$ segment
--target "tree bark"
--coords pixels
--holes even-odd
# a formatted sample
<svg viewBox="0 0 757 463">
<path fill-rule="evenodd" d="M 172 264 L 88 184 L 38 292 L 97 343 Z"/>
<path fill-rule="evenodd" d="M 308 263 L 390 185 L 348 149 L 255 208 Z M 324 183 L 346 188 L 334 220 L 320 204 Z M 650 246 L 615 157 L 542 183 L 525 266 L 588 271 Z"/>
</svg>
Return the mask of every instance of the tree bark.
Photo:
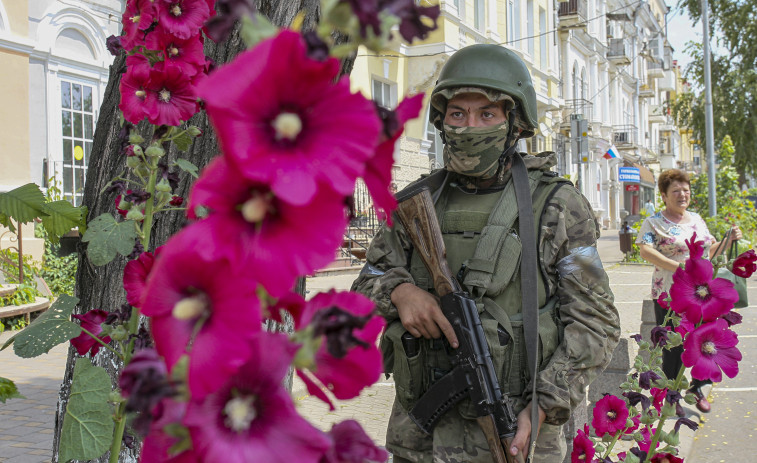
<svg viewBox="0 0 757 463">
<path fill-rule="evenodd" d="M 101 193 L 113 178 L 122 174 L 125 168 L 119 137 L 120 127 L 118 106 L 120 101 L 119 84 L 125 68 L 125 55 L 116 58 L 112 66 L 94 136 L 93 155 L 90 160 L 84 193 L 84 203 L 88 208 L 88 218 L 92 219 L 103 213 L 114 213 L 114 195 Z M 74 313 L 84 313 L 92 309 L 115 310 L 126 303 L 122 282 L 123 272 L 127 259 L 119 256 L 106 266 L 94 267 L 87 258 L 85 246 L 81 243 L 79 251 L 79 265 L 77 275 L 76 294 L 80 301 Z M 307 12 L 302 28 L 311 30 L 317 22 L 320 9 L 319 0 L 258 0 L 258 10 L 278 26 L 288 25 L 301 9 Z M 196 139 L 190 150 L 180 155 L 202 169 L 218 152 L 216 137 L 204 112 L 199 112 L 189 122 L 203 130 L 204 135 Z M 75 350 L 69 347 L 66 369 L 59 393 L 54 432 L 52 463 L 58 462 L 62 425 L 69 397 L 75 362 L 78 356 Z M 181 212 L 176 211 L 160 214 L 153 224 L 151 250 L 163 243 L 186 224 L 186 220 Z M 206 55 L 219 65 L 229 61 L 244 48 L 236 28 L 227 41 L 218 45 L 207 39 L 205 45 Z M 92 362 L 107 369 L 115 388 L 121 366 L 118 359 L 102 348 Z M 139 454 L 139 443 L 132 448 L 124 448 L 119 458 L 120 462 L 137 462 Z M 189 175 L 183 175 L 176 194 L 187 198 L 192 179 Z M 353 56 L 342 61 L 342 74 L 349 74 L 355 61 Z M 143 123 L 139 128 L 145 139 L 149 139 L 149 124 Z M 300 279 L 296 289 L 300 294 L 305 295 L 305 279 Z M 177 152 L 174 146 L 169 152 L 169 160 L 177 159 Z M 100 458 L 93 461 L 108 462 L 108 452 Z M 291 389 L 292 379 L 291 372 L 285 382 Z M 337 34 L 337 43 L 346 41 L 346 37 Z M 286 327 L 268 326 L 273 330 L 286 330 Z"/>
</svg>

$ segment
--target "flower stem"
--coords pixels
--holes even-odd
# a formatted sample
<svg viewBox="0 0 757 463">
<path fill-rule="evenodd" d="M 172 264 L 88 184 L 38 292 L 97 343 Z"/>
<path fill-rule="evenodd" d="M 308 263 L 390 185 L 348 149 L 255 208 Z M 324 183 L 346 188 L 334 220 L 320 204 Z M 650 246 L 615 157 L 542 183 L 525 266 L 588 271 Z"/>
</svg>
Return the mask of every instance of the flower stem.
<svg viewBox="0 0 757 463">
<path fill-rule="evenodd" d="M 147 186 L 147 191 L 151 196 L 149 200 L 146 202 L 145 215 L 142 228 L 143 231 L 142 244 L 145 250 L 149 250 L 150 239 L 154 210 L 154 197 L 157 175 L 157 168 L 152 166 L 151 167 L 151 171 Z"/>
<path fill-rule="evenodd" d="M 117 351 L 110 346 L 110 345 L 106 343 L 101 339 L 93 333 L 82 327 L 81 328 L 82 332 L 83 332 L 93 338 L 93 339 L 104 347 L 113 352 L 119 359 L 123 360 L 123 358 L 122 354 Z"/>
<path fill-rule="evenodd" d="M 647 456 L 643 463 L 649 463 L 656 452 L 656 448 L 659 441 L 659 437 L 661 433 L 663 424 L 667 420 L 667 416 L 662 413 L 658 422 L 656 430 L 652 438 Z M 679 370 L 678 374 L 675 380 L 674 389 L 679 392 L 681 384 L 685 371 L 686 367 L 682 365 Z"/>
<path fill-rule="evenodd" d="M 110 450 L 109 463 L 118 463 L 121 449 L 121 444 L 125 430 L 126 423 L 125 408 L 125 402 L 121 402 L 118 406 L 114 420 L 116 424 Z"/>
<path fill-rule="evenodd" d="M 620 437 L 625 431 L 625 429 L 618 431 L 611 442 L 609 443 L 606 451 L 602 458 L 603 461 L 609 457 L 614 446 L 616 444 Z"/>
</svg>

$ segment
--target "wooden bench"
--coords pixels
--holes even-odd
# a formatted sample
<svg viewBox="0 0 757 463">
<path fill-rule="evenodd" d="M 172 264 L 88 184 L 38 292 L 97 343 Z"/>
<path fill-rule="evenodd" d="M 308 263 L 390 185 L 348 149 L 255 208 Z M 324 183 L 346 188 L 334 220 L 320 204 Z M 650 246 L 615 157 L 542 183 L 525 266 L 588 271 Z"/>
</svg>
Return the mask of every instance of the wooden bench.
<svg viewBox="0 0 757 463">
<path fill-rule="evenodd" d="M 13 305 L 9 306 L 0 306 L 0 319 L 21 315 L 24 315 L 27 323 L 30 323 L 30 314 L 32 313 L 46 310 L 50 305 L 50 300 L 43 297 L 36 297 L 34 302 L 18 306 Z M 16 290 L 16 285 L 2 285 L 0 288 L 0 297 L 8 296 Z"/>
</svg>

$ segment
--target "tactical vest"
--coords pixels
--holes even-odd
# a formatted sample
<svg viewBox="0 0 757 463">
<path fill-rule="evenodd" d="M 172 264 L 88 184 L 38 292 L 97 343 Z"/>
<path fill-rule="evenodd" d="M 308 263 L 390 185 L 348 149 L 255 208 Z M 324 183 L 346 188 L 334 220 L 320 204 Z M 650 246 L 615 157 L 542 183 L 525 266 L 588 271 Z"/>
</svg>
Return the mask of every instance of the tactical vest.
<svg viewBox="0 0 757 463">
<path fill-rule="evenodd" d="M 502 192 L 486 194 L 468 194 L 449 185 L 444 186 L 435 205 L 447 253 L 447 260 L 451 269 L 476 301 L 502 391 L 514 398 L 519 398 L 530 380 L 527 364 L 521 310 L 520 267 L 521 244 L 517 229 L 517 207 L 512 180 Z M 382 344 L 387 372 L 393 371 L 398 401 L 408 410 L 427 389 L 429 385 L 451 369 L 447 353 L 449 347 L 445 341 L 420 339 L 419 348 L 407 353 L 409 339 L 400 321 L 388 325 Z M 557 285 L 548 285 L 543 270 L 538 275 L 539 335 L 539 370 L 545 366 L 561 340 L 562 328 L 559 321 L 557 297 L 548 292 Z M 540 220 L 545 205 L 560 186 L 568 181 L 549 172 L 533 169 L 529 174 L 529 183 L 532 195 L 535 227 L 534 233 L 539 234 Z M 417 286 L 434 294 L 433 283 L 421 259 L 414 252 L 410 260 L 410 272 Z M 463 405 L 460 409 L 464 416 L 468 407 Z M 476 414 L 470 409 L 471 419 Z"/>
</svg>

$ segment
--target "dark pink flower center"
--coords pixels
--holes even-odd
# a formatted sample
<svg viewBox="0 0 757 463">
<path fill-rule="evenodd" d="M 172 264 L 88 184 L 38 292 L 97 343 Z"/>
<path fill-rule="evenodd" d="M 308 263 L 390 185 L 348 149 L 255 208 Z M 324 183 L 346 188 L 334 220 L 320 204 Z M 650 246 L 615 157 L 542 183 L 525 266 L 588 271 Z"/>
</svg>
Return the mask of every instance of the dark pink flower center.
<svg viewBox="0 0 757 463">
<path fill-rule="evenodd" d="M 713 355 L 717 353 L 717 348 L 714 342 L 710 341 L 708 341 L 703 343 L 701 347 L 702 353 L 709 355 Z"/>
<path fill-rule="evenodd" d="M 707 298 L 709 295 L 709 289 L 707 285 L 700 285 L 696 287 L 695 293 L 699 298 L 703 300 Z"/>
<path fill-rule="evenodd" d="M 257 411 L 255 407 L 256 395 L 247 395 L 245 396 L 237 396 L 230 399 L 224 407 L 223 412 L 225 416 L 224 423 L 228 428 L 238 433 L 248 430 L 252 422 L 257 416 Z"/>
<path fill-rule="evenodd" d="M 611 421 L 616 419 L 617 417 L 617 412 L 614 410 L 610 410 L 607 412 L 607 416 Z"/>
</svg>

